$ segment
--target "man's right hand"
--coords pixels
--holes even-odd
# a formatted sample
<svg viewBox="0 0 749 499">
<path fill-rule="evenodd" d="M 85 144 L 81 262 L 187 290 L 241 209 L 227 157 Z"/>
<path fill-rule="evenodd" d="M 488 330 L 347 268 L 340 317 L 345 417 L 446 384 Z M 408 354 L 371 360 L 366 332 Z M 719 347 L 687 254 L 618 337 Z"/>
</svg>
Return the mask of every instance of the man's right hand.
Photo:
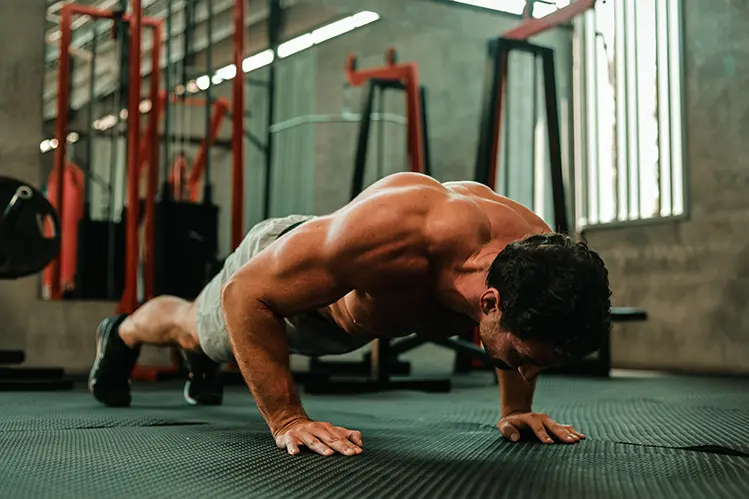
<svg viewBox="0 0 749 499">
<path fill-rule="evenodd" d="M 276 443 L 279 448 L 287 450 L 290 455 L 297 455 L 300 451 L 299 447 L 303 446 L 316 453 L 326 456 L 332 455 L 337 452 L 347 456 L 354 456 L 362 453 L 363 442 L 361 432 L 335 426 L 326 422 L 317 422 L 307 419 L 299 419 L 288 425 L 275 434 Z"/>
</svg>

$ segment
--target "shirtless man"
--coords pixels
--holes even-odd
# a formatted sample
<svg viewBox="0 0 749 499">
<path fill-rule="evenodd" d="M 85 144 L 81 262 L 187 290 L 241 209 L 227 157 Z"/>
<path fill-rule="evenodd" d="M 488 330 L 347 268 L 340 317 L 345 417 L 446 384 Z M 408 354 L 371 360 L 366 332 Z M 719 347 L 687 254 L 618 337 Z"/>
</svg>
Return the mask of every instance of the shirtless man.
<svg viewBox="0 0 749 499">
<path fill-rule="evenodd" d="M 185 399 L 194 404 L 220 404 L 222 391 L 216 374 L 220 363 L 235 359 L 278 446 L 296 455 L 302 446 L 323 455 L 360 455 L 364 443 L 360 432 L 309 419 L 303 408 L 289 368 L 289 354 L 323 355 L 352 351 L 377 338 L 392 338 L 416 333 L 447 338 L 479 326 L 481 342 L 496 364 L 500 381 L 501 419 L 498 426 L 505 437 L 516 442 L 522 430 L 530 429 L 544 443 L 574 443 L 585 437 L 578 431 L 531 410 L 535 377 L 544 369 L 594 352 L 611 326 L 608 274 L 601 259 L 584 245 L 554 232 L 530 210 L 475 182 L 439 182 L 421 174 L 396 174 L 379 181 L 337 212 L 321 217 L 294 216 L 268 220 L 255 226 L 194 303 L 166 296 L 149 301 L 130 316 L 106 319 L 99 328 L 97 356 L 90 378 L 90 388 L 97 400 L 107 405 L 122 406 L 130 404 L 129 378 L 141 344 L 179 345 L 185 353 L 191 376 L 185 388 Z"/>
</svg>

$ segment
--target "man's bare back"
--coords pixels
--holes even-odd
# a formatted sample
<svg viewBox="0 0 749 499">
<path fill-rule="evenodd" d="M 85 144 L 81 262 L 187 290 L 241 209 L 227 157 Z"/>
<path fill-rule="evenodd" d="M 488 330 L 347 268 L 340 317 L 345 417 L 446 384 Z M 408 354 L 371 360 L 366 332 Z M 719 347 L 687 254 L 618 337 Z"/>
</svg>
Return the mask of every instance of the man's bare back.
<svg viewBox="0 0 749 499">
<path fill-rule="evenodd" d="M 531 211 L 475 182 L 453 182 L 442 184 L 429 177 L 408 172 L 391 176 L 373 185 L 343 209 L 302 226 L 274 248 L 268 259 L 276 259 L 280 253 L 305 251 L 304 245 L 310 234 L 325 230 L 328 237 L 359 241 L 361 254 L 376 249 L 355 272 L 361 285 L 318 311 L 348 332 L 376 337 L 397 337 L 416 333 L 432 336 L 451 336 L 475 327 L 478 323 L 477 313 L 469 303 L 484 290 L 486 273 L 494 258 L 508 242 L 533 234 L 550 232 L 550 228 Z"/>
<path fill-rule="evenodd" d="M 362 436 L 357 432 L 310 419 L 304 410 L 288 365 L 292 337 L 288 335 L 289 318 L 313 316 L 316 326 L 298 330 L 308 344 L 323 340 L 321 332 L 333 328 L 347 338 L 365 339 L 405 336 L 414 333 L 434 337 L 454 336 L 478 326 L 482 344 L 499 367 L 501 413 L 500 430 L 505 437 L 517 442 L 522 429 L 531 429 L 541 441 L 575 443 L 583 436 L 571 427 L 557 424 L 547 416 L 530 411 L 536 377 L 543 368 L 592 352 L 610 326 L 610 296 L 607 273 L 599 257 L 582 244 L 554 232 L 530 210 L 476 182 L 439 182 L 422 174 L 396 174 L 379 181 L 337 212 L 321 217 L 306 217 L 290 231 L 268 231 L 259 223 L 220 274 L 208 285 L 195 305 L 172 297 L 159 297 L 145 304 L 130 317 L 113 318 L 99 326 L 100 345 L 89 385 L 96 398 L 109 406 L 130 404 L 128 377 L 140 344 L 178 344 L 186 351 L 191 374 L 185 393 L 191 403 L 201 403 L 199 384 L 207 385 L 204 369 L 192 368 L 201 363 L 199 353 L 209 347 L 200 333 L 201 318 L 213 316 L 206 329 L 230 350 L 278 445 L 295 455 L 302 446 L 319 453 L 355 455 L 362 452 Z"/>
</svg>

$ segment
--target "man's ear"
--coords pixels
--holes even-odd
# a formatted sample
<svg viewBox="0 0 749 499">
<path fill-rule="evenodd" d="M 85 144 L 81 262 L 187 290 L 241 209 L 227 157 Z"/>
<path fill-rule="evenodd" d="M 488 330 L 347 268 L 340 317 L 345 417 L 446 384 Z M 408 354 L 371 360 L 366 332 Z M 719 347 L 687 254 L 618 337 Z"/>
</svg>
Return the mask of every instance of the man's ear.
<svg viewBox="0 0 749 499">
<path fill-rule="evenodd" d="M 488 288 L 482 295 L 480 304 L 482 313 L 485 315 L 490 315 L 499 311 L 500 298 L 498 290 L 495 288 Z"/>
</svg>

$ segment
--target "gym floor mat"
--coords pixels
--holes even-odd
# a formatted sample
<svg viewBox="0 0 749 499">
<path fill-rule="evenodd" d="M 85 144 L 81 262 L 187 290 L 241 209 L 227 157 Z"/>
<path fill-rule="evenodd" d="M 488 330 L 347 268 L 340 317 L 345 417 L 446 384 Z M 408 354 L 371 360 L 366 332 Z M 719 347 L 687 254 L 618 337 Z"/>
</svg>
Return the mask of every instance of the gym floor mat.
<svg viewBox="0 0 749 499">
<path fill-rule="evenodd" d="M 230 388 L 223 407 L 191 407 L 183 403 L 179 386 L 135 387 L 133 408 L 111 409 L 98 406 L 85 391 L 66 393 L 0 393 L 0 496 L 17 498 L 194 497 L 367 497 L 469 498 L 492 497 L 741 498 L 749 498 L 749 383 L 742 380 L 683 378 L 589 380 L 551 377 L 539 382 L 536 406 L 561 422 L 572 424 L 588 435 L 588 439 L 575 446 L 504 442 L 495 427 L 498 417 L 498 389 L 483 377 L 473 377 L 448 394 L 396 392 L 343 397 L 304 397 L 311 416 L 363 431 L 366 454 L 353 458 L 339 456 L 328 458 L 308 454 L 292 457 L 277 449 L 245 389 Z"/>
</svg>

